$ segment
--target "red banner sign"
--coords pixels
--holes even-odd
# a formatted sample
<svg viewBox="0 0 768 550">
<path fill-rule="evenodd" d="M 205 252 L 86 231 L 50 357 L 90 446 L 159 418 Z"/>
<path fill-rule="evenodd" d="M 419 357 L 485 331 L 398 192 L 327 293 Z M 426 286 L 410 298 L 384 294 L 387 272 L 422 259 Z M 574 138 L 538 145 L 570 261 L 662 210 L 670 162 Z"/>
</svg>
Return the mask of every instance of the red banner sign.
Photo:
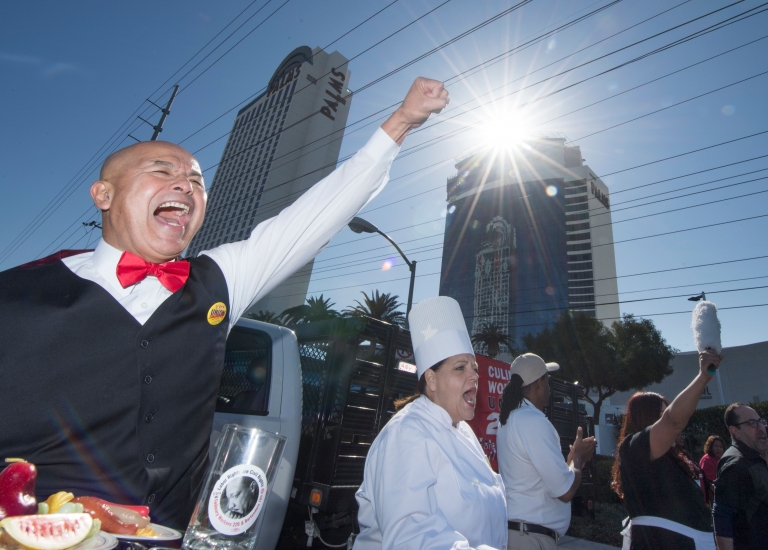
<svg viewBox="0 0 768 550">
<path fill-rule="evenodd" d="M 499 405 L 503 391 L 510 378 L 510 364 L 480 355 L 476 355 L 479 371 L 479 384 L 474 419 L 468 423 L 476 435 L 494 470 L 498 471 L 496 444 L 496 435 L 499 423 Z"/>
</svg>

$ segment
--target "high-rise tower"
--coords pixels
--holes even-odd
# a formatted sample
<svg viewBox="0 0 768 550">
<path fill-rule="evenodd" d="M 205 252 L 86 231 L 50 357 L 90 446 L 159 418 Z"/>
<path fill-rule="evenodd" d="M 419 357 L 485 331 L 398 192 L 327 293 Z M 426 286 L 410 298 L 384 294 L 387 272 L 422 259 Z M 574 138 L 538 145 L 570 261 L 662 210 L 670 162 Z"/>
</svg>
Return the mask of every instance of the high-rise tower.
<svg viewBox="0 0 768 550">
<path fill-rule="evenodd" d="M 274 72 L 265 91 L 238 112 L 211 186 L 205 221 L 200 231 L 190 244 L 187 255 L 192 256 L 221 244 L 245 239 L 257 224 L 276 215 L 315 183 L 333 171 L 337 161 L 351 101 L 348 88 L 350 76 L 346 58 L 337 52 L 327 53 L 321 49 L 302 46 L 290 53 Z M 253 308 L 279 312 L 304 302 L 312 268 L 311 262 L 261 300 Z"/>
<path fill-rule="evenodd" d="M 483 150 L 460 160 L 456 166 L 458 173 L 449 179 L 447 186 L 448 204 L 439 294 L 454 297 L 460 304 L 473 334 L 479 332 L 485 324 L 494 324 L 519 344 L 524 333 L 537 333 L 566 310 L 583 311 L 609 324 L 619 317 L 618 293 L 608 188 L 583 161 L 579 147 L 566 146 L 563 136 L 528 141 L 508 150 Z M 502 345 L 502 353 L 510 352 Z"/>
</svg>

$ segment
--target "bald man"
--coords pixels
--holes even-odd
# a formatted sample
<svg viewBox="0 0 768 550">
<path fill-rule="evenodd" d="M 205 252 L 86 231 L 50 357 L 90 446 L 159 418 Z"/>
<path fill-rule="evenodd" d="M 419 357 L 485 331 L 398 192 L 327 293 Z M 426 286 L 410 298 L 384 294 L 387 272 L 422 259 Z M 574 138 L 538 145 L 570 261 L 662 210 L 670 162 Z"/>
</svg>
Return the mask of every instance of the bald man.
<svg viewBox="0 0 768 550">
<path fill-rule="evenodd" d="M 258 225 L 247 240 L 220 246 L 187 261 L 179 258 L 203 223 L 207 196 L 199 163 L 183 148 L 164 142 L 138 143 L 109 156 L 89 193 L 102 214 L 102 238 L 94 251 L 63 251 L 47 259 L 0 273 L 0 456 L 24 457 L 38 466 L 37 495 L 40 500 L 57 491 L 96 496 L 123 504 L 149 504 L 154 522 L 183 529 L 189 520 L 207 463 L 207 450 L 228 331 L 247 308 L 314 257 L 388 181 L 389 167 L 406 135 L 449 102 L 441 82 L 417 78 L 400 106 L 356 155 L 278 215 Z"/>
</svg>

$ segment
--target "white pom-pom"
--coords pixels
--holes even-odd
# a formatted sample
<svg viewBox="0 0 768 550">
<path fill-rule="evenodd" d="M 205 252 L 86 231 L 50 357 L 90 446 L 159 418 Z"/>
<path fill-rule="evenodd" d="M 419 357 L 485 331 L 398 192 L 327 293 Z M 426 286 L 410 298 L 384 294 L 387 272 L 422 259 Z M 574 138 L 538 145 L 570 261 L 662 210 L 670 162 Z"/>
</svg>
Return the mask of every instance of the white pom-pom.
<svg viewBox="0 0 768 550">
<path fill-rule="evenodd" d="M 706 350 L 707 348 L 714 349 L 718 354 L 722 352 L 721 337 L 721 326 L 717 314 L 717 308 L 714 303 L 707 301 L 700 301 L 693 310 L 692 321 L 693 334 L 695 346 L 699 352 Z"/>
</svg>

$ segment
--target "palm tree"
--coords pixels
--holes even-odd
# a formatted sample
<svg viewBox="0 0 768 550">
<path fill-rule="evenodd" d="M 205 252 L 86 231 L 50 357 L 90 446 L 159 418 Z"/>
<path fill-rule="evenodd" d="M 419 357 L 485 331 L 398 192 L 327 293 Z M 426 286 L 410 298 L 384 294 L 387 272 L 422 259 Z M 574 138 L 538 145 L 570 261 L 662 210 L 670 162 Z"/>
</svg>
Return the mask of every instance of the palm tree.
<svg viewBox="0 0 768 550">
<path fill-rule="evenodd" d="M 279 315 L 284 324 L 288 325 L 336 319 L 340 317 L 339 312 L 331 308 L 336 304 L 330 302 L 330 299 L 324 299 L 322 294 L 318 297 L 308 297 L 305 304 L 286 309 Z"/>
<path fill-rule="evenodd" d="M 364 296 L 362 304 L 359 300 L 355 300 L 356 305 L 344 311 L 345 314 L 352 316 L 360 316 L 364 315 L 387 322 L 401 326 L 405 324 L 405 313 L 399 310 L 403 304 L 398 302 L 399 296 L 386 293 L 380 293 L 377 289 L 369 296 L 365 291 L 361 291 Z"/>
<path fill-rule="evenodd" d="M 513 356 L 517 354 L 515 347 L 511 342 L 507 334 L 501 331 L 499 326 L 495 323 L 485 323 L 481 326 L 481 330 L 472 336 L 471 340 L 474 347 L 482 350 L 482 346 L 486 346 L 488 355 L 493 359 L 500 353 L 500 345 L 505 345 Z"/>
<path fill-rule="evenodd" d="M 279 315 L 275 312 L 267 310 L 259 310 L 258 313 L 247 313 L 244 317 L 251 319 L 278 325 L 282 325 Z"/>
</svg>

